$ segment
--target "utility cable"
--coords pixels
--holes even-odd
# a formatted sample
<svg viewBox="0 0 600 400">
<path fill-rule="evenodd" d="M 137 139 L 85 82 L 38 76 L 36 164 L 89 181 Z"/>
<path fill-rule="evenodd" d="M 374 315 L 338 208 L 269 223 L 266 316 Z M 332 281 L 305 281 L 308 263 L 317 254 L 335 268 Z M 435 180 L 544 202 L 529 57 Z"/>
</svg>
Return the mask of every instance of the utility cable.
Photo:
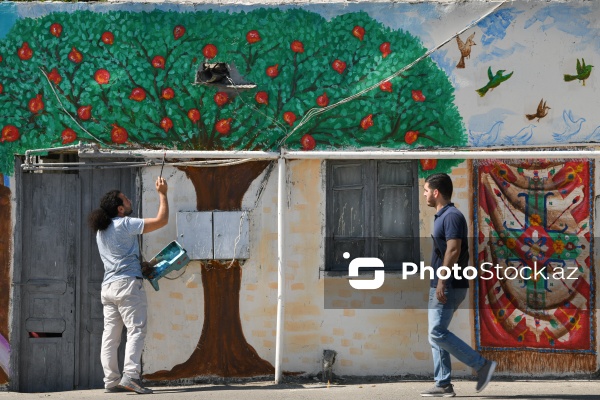
<svg viewBox="0 0 600 400">
<path fill-rule="evenodd" d="M 45 77 L 48 83 L 60 105 L 62 109 L 75 123 L 78 127 L 86 133 L 92 138 L 106 147 L 113 148 L 111 145 L 104 142 L 96 137 L 80 125 L 78 121 L 67 111 L 59 97 L 50 80 L 46 72 L 40 67 L 38 67 Z"/>
<path fill-rule="evenodd" d="M 429 50 L 412 62 L 386 78 L 371 86 L 328 106 L 321 108 L 312 108 L 305 114 L 296 127 L 293 128 L 279 143 L 279 147 L 283 146 L 289 137 L 295 133 L 300 128 L 317 115 L 324 113 L 341 105 L 357 98 L 368 92 L 378 88 L 381 84 L 390 80 L 400 75 L 445 45 L 457 36 L 458 36 L 474 26 L 482 20 L 486 18 L 510 0 L 503 0 L 502 2 L 485 14 L 472 22 L 455 34 L 433 48 Z"/>
</svg>

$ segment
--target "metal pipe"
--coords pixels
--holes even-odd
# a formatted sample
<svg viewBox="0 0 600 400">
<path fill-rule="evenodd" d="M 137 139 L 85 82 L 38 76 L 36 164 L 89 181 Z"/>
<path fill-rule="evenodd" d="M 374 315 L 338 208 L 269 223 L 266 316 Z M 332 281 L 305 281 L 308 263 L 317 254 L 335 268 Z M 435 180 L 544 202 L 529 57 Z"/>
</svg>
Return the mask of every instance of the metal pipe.
<svg viewBox="0 0 600 400">
<path fill-rule="evenodd" d="M 61 170 L 65 171 L 70 170 L 100 169 L 129 168 L 137 168 L 157 166 L 157 164 L 153 161 L 148 160 L 144 162 L 119 162 L 115 161 L 111 162 L 97 163 L 74 162 L 70 163 L 24 163 L 21 166 L 24 171 L 42 170 Z M 200 167 L 220 167 L 240 164 L 253 161 L 253 159 L 224 159 L 222 160 L 188 161 L 180 162 L 173 162 L 165 163 L 165 165 L 179 167 L 195 166 Z"/>
<path fill-rule="evenodd" d="M 31 162 L 22 164 L 21 167 L 24 171 L 61 170 L 65 171 L 70 170 L 100 169 L 121 168 L 137 168 L 157 166 L 156 162 L 150 160 L 142 161 L 108 161 L 102 162 L 73 162 L 57 163 L 51 162 L 43 163 L 33 163 Z M 211 159 L 213 160 L 195 161 L 189 161 L 167 162 L 164 165 L 179 167 L 193 166 L 204 167 L 220 167 L 239 164 L 253 161 L 253 159 Z"/>
<path fill-rule="evenodd" d="M 283 291 L 284 287 L 284 262 L 283 258 L 284 254 L 284 216 L 285 214 L 284 199 L 286 187 L 285 186 L 285 177 L 286 169 L 285 160 L 282 156 L 278 161 L 278 251 L 277 308 L 276 331 L 275 377 L 275 383 L 280 383 L 282 376 L 281 364 L 282 358 L 282 342 L 283 328 L 284 306 L 285 308 Z"/>
<path fill-rule="evenodd" d="M 86 166 L 80 165 L 73 167 L 65 166 L 61 167 L 43 166 L 26 166 L 24 163 L 21 168 L 25 171 L 59 171 L 82 170 L 87 170 L 110 169 L 140 168 L 150 166 L 146 164 L 142 163 L 138 165 L 116 165 L 94 166 L 90 165 Z"/>
<path fill-rule="evenodd" d="M 66 146 L 49 148 L 35 149 L 26 150 L 25 155 L 27 157 L 34 153 L 44 153 L 56 151 L 69 150 L 77 149 L 81 151 L 87 148 L 94 148 L 98 147 L 94 144 L 82 144 L 81 142 L 77 143 L 79 144 Z"/>
<path fill-rule="evenodd" d="M 559 150 L 549 146 L 535 150 L 499 150 L 491 148 L 487 150 L 452 149 L 426 150 L 413 149 L 409 150 L 380 150 L 348 151 L 344 150 L 334 151 L 291 151 L 283 149 L 281 155 L 274 152 L 252 151 L 177 151 L 171 150 L 165 152 L 167 158 L 184 159 L 194 159 L 198 158 L 211 159 L 229 158 L 234 159 L 276 159 L 280 157 L 287 159 L 507 159 L 536 158 L 548 159 L 555 158 L 600 158 L 600 149 L 573 149 L 573 145 L 568 148 Z M 120 150 L 94 151 L 84 150 L 79 152 L 79 158 L 131 158 L 162 159 L 165 151 L 155 150 Z"/>
<path fill-rule="evenodd" d="M 96 148 L 96 144 L 84 144 L 80 142 L 78 144 L 51 148 L 34 149 L 26 150 L 24 156 L 25 154 L 25 159 L 24 164 L 21 164 L 22 168 L 26 168 L 27 166 L 32 164 L 33 155 L 37 153 L 47 153 L 66 150 L 72 150 L 76 149 L 80 152 L 86 148 Z"/>
<path fill-rule="evenodd" d="M 283 151 L 283 157 L 287 159 L 480 159 L 484 160 L 489 159 L 555 159 L 573 158 L 577 159 L 586 158 L 596 158 L 600 157 L 600 150 L 519 150 L 515 151 L 505 150 L 474 151 L 462 150 L 426 150 L 422 151 L 416 150 L 401 150 L 397 151 L 389 150 L 374 150 L 371 151 Z"/>
<path fill-rule="evenodd" d="M 99 163 L 81 162 L 48 162 L 32 163 L 28 165 L 33 166 L 80 166 L 78 165 L 85 166 L 91 166 L 120 165 L 143 165 L 154 166 L 155 164 L 151 162 L 137 161 L 128 162 L 126 161 L 114 161 L 112 162 Z"/>
<path fill-rule="evenodd" d="M 198 158 L 211 159 L 229 158 L 242 159 L 277 159 L 280 155 L 276 152 L 254 151 L 203 151 L 163 150 L 105 150 L 101 151 L 95 150 L 84 150 L 79 152 L 79 158 L 118 158 L 122 157 L 129 158 L 153 158 L 161 160 L 165 157 L 167 158 L 184 159 Z"/>
</svg>

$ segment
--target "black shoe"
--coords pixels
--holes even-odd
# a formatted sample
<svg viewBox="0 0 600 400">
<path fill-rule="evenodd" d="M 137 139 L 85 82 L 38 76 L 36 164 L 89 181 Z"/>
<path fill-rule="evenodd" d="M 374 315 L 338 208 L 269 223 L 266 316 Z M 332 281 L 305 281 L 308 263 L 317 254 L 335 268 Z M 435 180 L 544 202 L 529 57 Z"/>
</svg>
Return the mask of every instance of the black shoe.
<svg viewBox="0 0 600 400">
<path fill-rule="evenodd" d="M 126 392 L 127 390 L 117 385 L 109 388 L 105 388 L 105 393 L 113 393 Z"/>
<path fill-rule="evenodd" d="M 486 360 L 484 365 L 477 373 L 478 380 L 476 387 L 476 392 L 481 392 L 488 384 L 491 380 L 492 376 L 497 365 L 495 361 Z"/>
<path fill-rule="evenodd" d="M 143 386 L 140 379 L 135 379 L 131 378 L 124 374 L 118 386 L 120 388 L 140 394 L 152 394 L 153 392 L 152 390 Z"/>
<path fill-rule="evenodd" d="M 455 396 L 455 392 L 453 391 L 453 387 L 452 383 L 442 387 L 435 385 L 430 389 L 421 392 L 420 395 L 423 397 L 453 397 Z"/>
</svg>

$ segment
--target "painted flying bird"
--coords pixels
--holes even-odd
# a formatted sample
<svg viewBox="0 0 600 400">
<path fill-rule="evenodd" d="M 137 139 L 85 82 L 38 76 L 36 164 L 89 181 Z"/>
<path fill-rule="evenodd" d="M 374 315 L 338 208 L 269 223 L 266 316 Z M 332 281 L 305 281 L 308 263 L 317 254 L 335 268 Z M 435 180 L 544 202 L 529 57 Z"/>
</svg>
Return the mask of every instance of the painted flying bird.
<svg viewBox="0 0 600 400">
<path fill-rule="evenodd" d="M 496 144 L 499 134 L 502 129 L 504 122 L 502 121 L 498 121 L 486 132 L 474 132 L 469 129 L 469 138 L 472 146 L 477 147 L 487 147 Z"/>
<path fill-rule="evenodd" d="M 471 50 L 471 46 L 477 44 L 473 41 L 474 35 L 475 37 L 475 32 L 467 38 L 466 42 L 463 42 L 457 34 L 456 38 L 459 50 L 461 54 L 460 62 L 456 65 L 456 68 L 465 68 L 465 59 L 470 58 Z"/>
<path fill-rule="evenodd" d="M 564 81 L 567 82 L 575 80 L 581 80 L 585 87 L 585 80 L 589 78 L 591 71 L 593 67 L 592 65 L 586 65 L 584 60 L 582 57 L 581 62 L 577 58 L 577 64 L 576 69 L 577 75 L 572 75 L 564 74 Z"/>
<path fill-rule="evenodd" d="M 542 117 L 543 119 L 546 115 L 547 117 L 548 112 L 547 110 L 551 109 L 542 98 L 537 108 L 537 110 L 535 114 L 526 114 L 526 118 L 529 120 L 533 120 L 533 119 L 537 118 L 539 122 Z"/>
<path fill-rule="evenodd" d="M 570 141 L 570 139 L 580 132 L 583 123 L 587 120 L 584 118 L 575 119 L 573 115 L 571 110 L 563 110 L 563 119 L 566 126 L 565 130 L 561 133 L 552 133 L 555 141 L 564 143 L 565 142 Z"/>
<path fill-rule="evenodd" d="M 492 90 L 497 87 L 503 82 L 509 79 L 513 75 L 514 71 L 507 75 L 502 75 L 506 70 L 498 70 L 495 75 L 492 74 L 491 65 L 488 69 L 488 74 L 489 82 L 485 86 L 481 88 L 476 90 L 478 94 L 482 97 L 489 91 L 487 90 Z"/>
<path fill-rule="evenodd" d="M 508 136 L 504 139 L 504 143 L 514 146 L 517 145 L 524 145 L 528 143 L 532 139 L 533 135 L 533 129 L 537 126 L 535 125 L 531 124 L 526 127 L 522 128 L 519 132 L 512 136 Z"/>
</svg>

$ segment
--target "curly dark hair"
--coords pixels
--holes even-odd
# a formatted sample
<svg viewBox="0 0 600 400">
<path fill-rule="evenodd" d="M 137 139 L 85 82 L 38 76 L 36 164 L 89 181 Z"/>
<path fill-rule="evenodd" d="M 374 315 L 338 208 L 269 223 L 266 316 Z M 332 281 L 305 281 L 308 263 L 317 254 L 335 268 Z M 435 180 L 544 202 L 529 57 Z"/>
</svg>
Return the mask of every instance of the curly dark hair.
<svg viewBox="0 0 600 400">
<path fill-rule="evenodd" d="M 124 205 L 123 201 L 119 196 L 122 192 L 118 190 L 111 190 L 103 196 L 100 202 L 100 208 L 93 210 L 88 217 L 88 223 L 91 229 L 95 232 L 104 230 L 108 228 L 112 222 L 112 219 L 118 215 L 118 207 Z"/>
</svg>

